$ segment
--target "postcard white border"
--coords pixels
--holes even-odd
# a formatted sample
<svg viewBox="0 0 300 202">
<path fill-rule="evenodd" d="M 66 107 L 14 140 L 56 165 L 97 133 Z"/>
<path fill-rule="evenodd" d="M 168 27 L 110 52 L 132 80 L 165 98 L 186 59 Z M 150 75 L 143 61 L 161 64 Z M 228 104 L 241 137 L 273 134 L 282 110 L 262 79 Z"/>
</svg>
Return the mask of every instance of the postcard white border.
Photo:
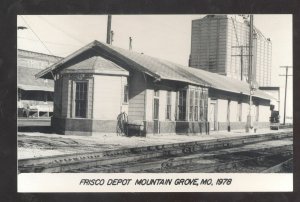
<svg viewBox="0 0 300 202">
<path fill-rule="evenodd" d="M 293 192 L 293 174 L 280 173 L 264 174 L 250 173 L 246 174 L 234 173 L 163 173 L 156 174 L 151 173 L 140 173 L 136 174 L 130 173 L 23 173 L 18 175 L 18 192 Z M 172 180 L 171 185 L 136 185 L 134 181 L 144 179 L 147 181 L 147 179 L 167 179 Z M 219 179 L 231 179 L 231 183 L 226 183 L 218 186 L 215 182 Z M 185 183 L 189 183 L 193 179 L 197 179 L 198 183 L 184 185 L 180 184 L 178 179 L 183 179 Z M 94 180 L 94 183 L 88 184 L 82 182 L 86 179 Z M 209 181 L 211 178 L 212 183 L 200 184 L 203 179 Z M 99 185 L 100 181 L 98 179 L 102 180 L 103 185 Z M 117 180 L 121 179 L 122 183 Z"/>
</svg>

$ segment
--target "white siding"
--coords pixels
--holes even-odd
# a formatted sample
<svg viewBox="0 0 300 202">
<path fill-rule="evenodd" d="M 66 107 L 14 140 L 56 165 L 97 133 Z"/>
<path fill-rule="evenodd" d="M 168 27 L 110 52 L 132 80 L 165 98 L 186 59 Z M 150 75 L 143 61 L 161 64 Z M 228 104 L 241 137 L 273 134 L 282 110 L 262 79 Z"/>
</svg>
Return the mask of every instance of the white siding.
<svg viewBox="0 0 300 202">
<path fill-rule="evenodd" d="M 220 122 L 227 122 L 227 110 L 228 100 L 220 99 L 218 99 L 217 114 L 218 112 L 217 118 L 218 116 L 217 121 Z"/>
<path fill-rule="evenodd" d="M 211 99 L 212 98 L 208 97 L 208 104 L 207 108 L 208 106 L 207 113 L 207 119 L 208 121 L 211 120 L 210 114 L 211 108 Z"/>
<path fill-rule="evenodd" d="M 161 121 L 165 121 L 166 119 L 166 103 L 167 95 L 167 91 L 163 90 L 159 90 L 159 120 Z"/>
<path fill-rule="evenodd" d="M 149 121 L 153 120 L 153 94 L 154 94 L 153 90 L 147 89 L 146 92 L 146 120 Z"/>
<path fill-rule="evenodd" d="M 247 121 L 247 117 L 249 112 L 249 104 L 247 103 L 242 103 L 242 122 L 246 122 Z"/>
<path fill-rule="evenodd" d="M 268 106 L 259 105 L 259 122 L 269 122 L 269 118 L 271 115 L 270 107 Z"/>
<path fill-rule="evenodd" d="M 122 105 L 121 110 L 121 112 L 125 112 L 127 115 L 128 113 L 129 97 L 128 95 L 128 102 L 127 104 L 123 102 L 124 100 L 124 86 L 129 84 L 128 83 L 127 77 L 123 77 L 125 76 L 121 77 L 122 86 L 121 93 L 121 105 L 122 103 L 121 107 Z"/>
<path fill-rule="evenodd" d="M 230 104 L 230 122 L 238 122 L 238 102 L 236 101 L 231 101 Z"/>
<path fill-rule="evenodd" d="M 91 78 L 89 78 L 88 81 L 88 88 L 87 97 L 88 95 L 87 100 L 87 118 L 93 118 L 93 95 L 94 97 L 93 93 L 94 83 L 93 85 L 94 80 Z"/>
<path fill-rule="evenodd" d="M 122 95 L 123 92 L 122 81 L 121 77 L 115 76 L 94 75 L 94 80 L 94 112 L 93 110 L 94 119 L 105 120 L 116 120 L 118 115 L 121 111 Z"/>
<path fill-rule="evenodd" d="M 177 108 L 176 104 L 176 100 L 177 98 L 176 96 L 176 92 L 171 92 L 171 119 L 173 122 L 176 118 L 176 106 Z"/>
<path fill-rule="evenodd" d="M 166 115 L 167 91 L 165 90 L 159 90 L 159 120 L 161 121 L 165 121 L 166 119 Z M 151 121 L 153 120 L 153 102 L 154 96 L 153 98 L 154 92 L 155 91 L 148 89 L 146 91 L 146 120 Z M 173 121 L 175 120 L 176 112 L 176 92 L 171 92 L 171 120 Z"/>
<path fill-rule="evenodd" d="M 141 72 L 136 72 L 130 75 L 132 76 L 129 79 L 129 102 L 128 117 L 129 121 L 142 120 L 146 119 L 145 118 L 145 88 L 146 90 L 144 76 Z"/>
</svg>

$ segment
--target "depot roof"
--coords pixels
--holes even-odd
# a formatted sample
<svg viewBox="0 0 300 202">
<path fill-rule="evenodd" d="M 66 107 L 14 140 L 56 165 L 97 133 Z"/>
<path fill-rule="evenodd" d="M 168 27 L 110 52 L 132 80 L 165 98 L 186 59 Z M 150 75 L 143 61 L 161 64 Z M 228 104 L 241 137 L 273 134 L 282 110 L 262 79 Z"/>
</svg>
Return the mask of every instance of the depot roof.
<svg viewBox="0 0 300 202">
<path fill-rule="evenodd" d="M 145 73 L 151 76 L 157 80 L 170 80 L 184 82 L 195 85 L 204 86 L 230 92 L 241 94 L 249 95 L 249 84 L 243 81 L 242 81 L 206 71 L 190 67 L 184 66 L 165 60 L 156 58 L 132 51 L 127 50 L 106 44 L 100 42 L 96 40 L 87 45 L 42 71 L 35 75 L 37 77 L 48 78 L 52 78 L 51 74 L 56 73 L 63 70 L 65 64 L 71 60 L 79 56 L 88 51 L 93 51 L 95 55 L 103 57 L 107 60 L 110 60 L 109 64 L 116 68 L 123 69 L 119 66 L 125 65 L 131 68 Z M 253 96 L 265 99 L 273 99 L 272 97 L 260 90 L 256 90 Z M 74 64 L 73 68 L 79 68 L 82 66 Z M 83 62 L 81 60 L 77 63 Z"/>
<path fill-rule="evenodd" d="M 109 60 L 105 59 L 102 57 L 95 55 L 94 56 L 88 57 L 81 56 L 81 58 L 76 59 L 80 62 L 77 62 L 69 66 L 63 70 L 62 71 L 62 72 L 67 73 L 91 73 L 99 74 L 120 75 L 125 75 L 125 76 L 129 75 L 128 71 L 127 71 L 118 65 Z"/>
</svg>

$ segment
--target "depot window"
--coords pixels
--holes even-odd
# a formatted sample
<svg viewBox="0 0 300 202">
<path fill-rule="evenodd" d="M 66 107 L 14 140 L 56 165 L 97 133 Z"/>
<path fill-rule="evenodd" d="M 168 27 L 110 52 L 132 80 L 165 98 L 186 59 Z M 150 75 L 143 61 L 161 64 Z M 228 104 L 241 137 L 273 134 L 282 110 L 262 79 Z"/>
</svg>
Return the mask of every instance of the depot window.
<svg viewBox="0 0 300 202">
<path fill-rule="evenodd" d="M 198 121 L 199 107 L 199 97 L 200 93 L 197 89 L 197 91 L 195 91 L 195 101 L 194 116 L 194 121 Z"/>
<path fill-rule="evenodd" d="M 200 117 L 199 115 L 200 121 L 207 121 L 207 117 L 208 103 L 208 90 L 204 88 L 203 87 L 200 91 L 199 108 Z"/>
<path fill-rule="evenodd" d="M 75 106 L 75 117 L 82 118 L 86 118 L 87 106 L 87 82 L 76 82 Z"/>
<path fill-rule="evenodd" d="M 167 91 L 167 95 L 166 110 L 166 118 L 167 120 L 171 120 L 171 91 Z"/>
<path fill-rule="evenodd" d="M 180 120 L 185 120 L 186 118 L 186 91 L 184 90 L 182 90 L 178 92 L 178 114 L 177 119 Z"/>
<path fill-rule="evenodd" d="M 238 102 L 237 113 L 237 119 L 240 123 L 242 120 L 242 102 L 240 101 Z"/>
<path fill-rule="evenodd" d="M 192 121 L 193 121 L 194 117 L 194 93 L 195 91 L 194 90 L 190 90 L 190 105 L 189 116 L 189 120 Z"/>
</svg>

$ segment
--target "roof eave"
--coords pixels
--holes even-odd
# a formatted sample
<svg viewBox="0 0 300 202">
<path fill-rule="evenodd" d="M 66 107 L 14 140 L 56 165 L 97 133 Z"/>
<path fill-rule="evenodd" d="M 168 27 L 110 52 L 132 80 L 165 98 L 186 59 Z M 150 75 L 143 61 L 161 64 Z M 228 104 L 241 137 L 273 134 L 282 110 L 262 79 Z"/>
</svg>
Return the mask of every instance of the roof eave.
<svg viewBox="0 0 300 202">
<path fill-rule="evenodd" d="M 226 92 L 229 92 L 237 94 L 241 94 L 247 96 L 249 96 L 249 93 L 242 92 L 236 91 L 225 89 L 220 88 L 211 86 L 211 88 L 215 88 L 214 89 Z M 255 95 L 256 94 L 252 95 L 254 97 L 266 100 L 271 100 L 271 98 L 265 96 Z"/>
<path fill-rule="evenodd" d="M 186 80 L 180 79 L 176 79 L 164 77 L 161 77 L 161 79 L 166 80 L 175 81 L 187 83 L 193 85 L 202 86 L 207 87 L 211 87 L 211 85 L 209 84 L 201 83 L 193 82 Z"/>
</svg>

